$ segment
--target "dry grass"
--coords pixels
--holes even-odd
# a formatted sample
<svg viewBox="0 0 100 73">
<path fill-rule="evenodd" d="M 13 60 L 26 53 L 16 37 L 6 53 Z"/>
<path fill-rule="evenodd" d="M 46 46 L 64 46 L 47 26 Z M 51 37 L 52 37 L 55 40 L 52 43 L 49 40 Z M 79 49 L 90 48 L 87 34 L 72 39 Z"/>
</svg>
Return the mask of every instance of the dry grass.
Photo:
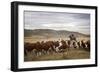
<svg viewBox="0 0 100 73">
<path fill-rule="evenodd" d="M 59 39 L 68 40 L 70 39 L 68 38 L 46 38 L 42 39 L 44 38 L 34 37 L 25 37 L 24 40 L 25 42 L 34 43 L 38 41 L 41 41 L 39 42 L 44 41 L 58 41 Z M 86 41 L 90 39 L 90 37 L 83 38 L 85 37 L 79 37 L 81 38 L 77 38 L 77 41 L 83 40 L 87 40 Z"/>
<path fill-rule="evenodd" d="M 28 62 L 29 61 L 41 61 L 54 60 L 63 60 L 67 59 L 65 60 L 76 59 L 89 59 L 90 57 L 90 52 L 83 50 L 81 50 L 77 49 L 79 50 L 73 49 L 69 51 L 64 50 L 66 51 L 62 53 L 55 53 L 49 54 L 38 56 L 34 56 L 31 54 L 27 56 L 24 57 L 24 61 Z"/>
</svg>

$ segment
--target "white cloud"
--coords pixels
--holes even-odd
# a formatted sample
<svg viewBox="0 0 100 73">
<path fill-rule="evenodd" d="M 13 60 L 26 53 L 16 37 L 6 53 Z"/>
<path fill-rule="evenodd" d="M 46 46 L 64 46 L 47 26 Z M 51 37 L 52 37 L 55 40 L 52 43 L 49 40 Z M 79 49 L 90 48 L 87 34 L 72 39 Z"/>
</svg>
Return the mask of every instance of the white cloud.
<svg viewBox="0 0 100 73">
<path fill-rule="evenodd" d="M 54 23 L 50 24 L 43 24 L 42 26 L 47 27 L 51 28 L 49 27 L 54 28 L 54 27 L 57 28 L 61 28 L 70 27 L 74 27 L 76 25 L 72 24 L 62 23 Z"/>
</svg>

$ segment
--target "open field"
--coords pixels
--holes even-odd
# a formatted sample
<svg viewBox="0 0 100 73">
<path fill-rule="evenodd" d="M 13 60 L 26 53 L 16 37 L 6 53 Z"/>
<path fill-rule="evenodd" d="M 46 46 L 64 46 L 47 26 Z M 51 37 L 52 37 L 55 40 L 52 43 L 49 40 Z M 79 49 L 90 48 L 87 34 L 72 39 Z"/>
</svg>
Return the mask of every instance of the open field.
<svg viewBox="0 0 100 73">
<path fill-rule="evenodd" d="M 55 60 L 66 60 L 64 59 L 69 60 L 74 59 L 72 60 L 77 59 L 89 59 L 90 57 L 90 51 L 88 51 L 83 48 L 69 48 L 70 50 L 69 51 L 66 49 L 65 48 L 63 52 L 59 52 L 57 53 L 53 52 L 49 54 L 39 55 L 41 56 L 36 56 L 32 55 L 35 53 L 28 53 L 28 55 L 24 55 L 24 60 L 25 62 L 34 61 L 42 61 Z M 60 39 L 58 38 L 47 38 L 33 37 L 26 37 L 25 36 L 24 41 L 30 43 L 35 43 L 39 41 L 39 42 L 44 41 L 57 41 Z M 91 39 L 88 37 L 85 38 L 83 37 L 79 38 L 77 38 L 77 41 L 85 40 L 86 41 Z M 59 38 L 65 40 L 69 40 L 69 38 Z"/>
<path fill-rule="evenodd" d="M 24 57 L 24 61 L 26 62 L 33 61 L 41 61 L 54 60 L 65 60 L 63 59 L 69 60 L 74 59 L 72 60 L 77 59 L 89 59 L 90 57 L 90 52 L 86 51 L 82 49 L 76 49 L 78 50 L 74 49 L 71 49 L 71 50 L 67 52 L 65 49 L 65 52 L 61 53 L 55 53 L 44 55 L 38 56 L 34 56 L 31 54 L 27 56 Z"/>
<path fill-rule="evenodd" d="M 47 38 L 41 38 L 37 36 L 33 37 L 26 37 L 24 38 L 24 42 L 34 43 L 38 41 L 41 41 L 39 42 L 44 41 L 53 41 L 51 40 L 56 41 L 60 40 L 58 39 L 69 40 L 69 38 L 68 37 L 64 38 L 63 37 L 61 38 L 49 38 L 51 37 Z M 79 37 L 81 38 L 77 38 L 77 41 L 84 40 L 86 41 L 91 39 L 89 38 L 91 37 L 85 37 L 87 38 L 83 37 Z"/>
</svg>

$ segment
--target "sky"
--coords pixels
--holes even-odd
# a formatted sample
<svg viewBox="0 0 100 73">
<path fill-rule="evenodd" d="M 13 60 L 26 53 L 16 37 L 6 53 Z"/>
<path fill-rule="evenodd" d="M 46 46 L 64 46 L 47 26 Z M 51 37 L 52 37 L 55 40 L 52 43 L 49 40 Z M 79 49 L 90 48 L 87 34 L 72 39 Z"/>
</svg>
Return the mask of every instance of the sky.
<svg viewBox="0 0 100 73">
<path fill-rule="evenodd" d="M 90 34 L 90 14 L 78 13 L 74 13 L 60 12 L 50 12 L 36 11 L 24 11 L 24 29 L 33 29 L 31 30 L 36 29 L 47 29 L 60 30 L 64 30 L 77 32 L 85 34 Z"/>
</svg>

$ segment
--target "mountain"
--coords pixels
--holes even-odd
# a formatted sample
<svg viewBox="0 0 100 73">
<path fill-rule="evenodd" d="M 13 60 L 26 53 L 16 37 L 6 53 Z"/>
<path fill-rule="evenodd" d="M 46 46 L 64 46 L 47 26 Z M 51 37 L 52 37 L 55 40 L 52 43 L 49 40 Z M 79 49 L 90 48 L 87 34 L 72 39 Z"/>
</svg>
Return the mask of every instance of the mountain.
<svg viewBox="0 0 100 73">
<path fill-rule="evenodd" d="M 36 36 L 45 37 L 43 38 L 48 37 L 52 37 L 56 38 L 63 37 L 69 37 L 69 35 L 73 34 L 77 37 L 89 37 L 90 35 L 83 34 L 78 32 L 69 31 L 63 30 L 59 30 L 45 29 L 33 29 L 35 30 L 24 29 L 24 36 L 27 37 Z"/>
</svg>

